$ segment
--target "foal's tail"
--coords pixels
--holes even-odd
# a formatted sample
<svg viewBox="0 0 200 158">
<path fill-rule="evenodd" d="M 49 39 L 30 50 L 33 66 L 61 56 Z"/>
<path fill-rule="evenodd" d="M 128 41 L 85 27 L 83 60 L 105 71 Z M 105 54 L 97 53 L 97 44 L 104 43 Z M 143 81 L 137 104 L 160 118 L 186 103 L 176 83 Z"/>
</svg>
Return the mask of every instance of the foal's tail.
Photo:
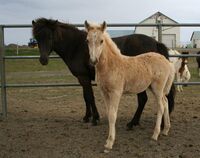
<svg viewBox="0 0 200 158">
<path fill-rule="evenodd" d="M 169 63 L 170 65 L 170 73 L 167 80 L 164 90 L 164 94 L 167 95 L 170 93 L 170 90 L 172 86 L 174 80 L 175 74 L 175 69 L 173 63 Z"/>
</svg>

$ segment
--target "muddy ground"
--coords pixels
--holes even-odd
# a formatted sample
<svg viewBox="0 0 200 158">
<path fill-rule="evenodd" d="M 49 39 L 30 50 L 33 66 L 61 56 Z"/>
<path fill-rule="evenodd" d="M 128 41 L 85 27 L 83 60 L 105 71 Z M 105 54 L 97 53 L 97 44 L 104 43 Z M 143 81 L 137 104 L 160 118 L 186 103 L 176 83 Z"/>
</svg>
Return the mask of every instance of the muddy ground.
<svg viewBox="0 0 200 158">
<path fill-rule="evenodd" d="M 171 116 L 171 129 L 168 137 L 160 135 L 158 142 L 151 141 L 150 137 L 152 135 L 155 123 L 156 115 L 154 100 L 151 93 L 148 92 L 150 98 L 141 118 L 140 125 L 129 131 L 126 130 L 126 124 L 130 119 L 137 106 L 135 95 L 129 94 L 125 94 L 121 99 L 116 128 L 117 132 L 116 141 L 111 152 L 108 154 L 103 153 L 103 148 L 108 132 L 108 123 L 105 114 L 103 102 L 100 94 L 98 88 L 94 88 L 95 92 L 97 106 L 101 117 L 100 124 L 94 127 L 89 123 L 83 123 L 82 118 L 85 112 L 85 107 L 81 88 L 28 88 L 8 89 L 8 118 L 0 121 L 0 158 L 81 158 L 116 158 L 120 157 L 127 158 L 183 158 L 200 158 L 200 86 L 189 86 L 184 88 L 184 92 L 176 94 L 176 106 L 174 111 Z"/>
</svg>

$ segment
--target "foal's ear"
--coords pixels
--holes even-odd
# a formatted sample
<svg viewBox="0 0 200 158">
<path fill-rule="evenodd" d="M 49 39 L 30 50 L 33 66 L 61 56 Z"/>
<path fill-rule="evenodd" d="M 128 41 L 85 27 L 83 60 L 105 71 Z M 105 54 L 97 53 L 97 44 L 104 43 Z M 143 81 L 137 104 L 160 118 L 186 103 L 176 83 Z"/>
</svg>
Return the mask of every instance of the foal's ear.
<svg viewBox="0 0 200 158">
<path fill-rule="evenodd" d="M 86 31 L 88 32 L 90 30 L 90 26 L 88 22 L 87 21 L 86 19 L 85 22 L 86 23 L 84 23 Z"/>
<path fill-rule="evenodd" d="M 102 25 L 101 23 L 101 31 L 104 32 L 106 30 L 107 26 L 106 22 L 104 21 Z"/>
</svg>

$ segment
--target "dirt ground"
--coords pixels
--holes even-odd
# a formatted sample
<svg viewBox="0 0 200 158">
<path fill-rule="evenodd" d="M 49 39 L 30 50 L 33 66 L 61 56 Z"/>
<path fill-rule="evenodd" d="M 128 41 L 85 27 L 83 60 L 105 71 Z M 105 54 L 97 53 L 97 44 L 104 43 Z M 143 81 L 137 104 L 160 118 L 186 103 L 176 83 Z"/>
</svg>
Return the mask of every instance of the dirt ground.
<svg viewBox="0 0 200 158">
<path fill-rule="evenodd" d="M 82 118 L 85 112 L 85 105 L 82 96 L 82 89 L 77 87 L 73 88 L 28 88 L 8 89 L 8 118 L 0 121 L 0 158 L 83 158 L 122 158 L 199 158 L 200 156 L 200 86 L 189 86 L 184 88 L 184 92 L 180 93 L 177 92 L 175 109 L 171 116 L 171 128 L 169 136 L 160 136 L 157 142 L 151 140 L 150 138 L 153 132 L 156 116 L 156 106 L 151 93 L 148 91 L 149 99 L 142 116 L 139 126 L 130 131 L 126 131 L 126 124 L 131 118 L 137 106 L 135 95 L 129 94 L 125 94 L 121 99 L 116 128 L 116 141 L 111 152 L 107 154 L 103 153 L 104 146 L 108 133 L 108 122 L 105 114 L 103 101 L 98 89 L 94 87 L 97 105 L 101 118 L 99 126 L 93 126 L 89 123 L 83 123 Z"/>
</svg>

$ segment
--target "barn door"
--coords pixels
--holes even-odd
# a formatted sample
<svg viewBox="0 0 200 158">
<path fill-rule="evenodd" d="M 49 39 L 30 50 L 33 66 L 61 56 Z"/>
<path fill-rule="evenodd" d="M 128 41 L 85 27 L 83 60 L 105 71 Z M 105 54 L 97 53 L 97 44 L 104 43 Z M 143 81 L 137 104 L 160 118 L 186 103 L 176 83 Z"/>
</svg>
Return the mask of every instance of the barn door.
<svg viewBox="0 0 200 158">
<path fill-rule="evenodd" d="M 162 34 L 162 43 L 163 43 L 169 48 L 175 48 L 176 46 L 176 35 L 174 34 Z"/>
</svg>

